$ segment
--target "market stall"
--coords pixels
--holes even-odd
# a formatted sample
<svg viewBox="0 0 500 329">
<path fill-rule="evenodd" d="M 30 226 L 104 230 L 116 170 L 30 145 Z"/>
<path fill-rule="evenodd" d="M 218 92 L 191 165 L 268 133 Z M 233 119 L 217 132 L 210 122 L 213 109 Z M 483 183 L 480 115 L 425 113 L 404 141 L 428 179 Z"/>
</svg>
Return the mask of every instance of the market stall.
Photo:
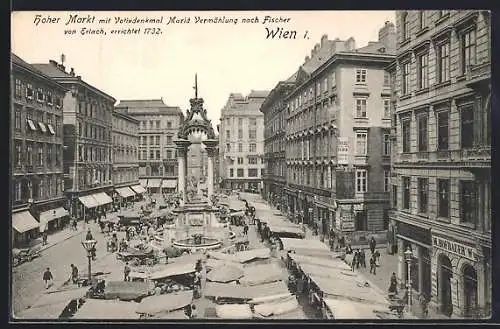
<svg viewBox="0 0 500 329">
<path fill-rule="evenodd" d="M 85 302 L 74 315 L 72 319 L 83 319 L 106 320 L 113 320 L 138 319 L 139 315 L 135 311 L 139 304 L 135 302 L 129 301 L 108 300 L 88 299 Z"/>
<path fill-rule="evenodd" d="M 136 310 L 136 313 L 141 314 L 141 318 L 147 318 L 154 317 L 158 314 L 166 314 L 183 308 L 186 306 L 191 304 L 193 299 L 193 292 L 194 291 L 190 290 L 173 293 L 150 296 L 143 299 L 139 304 Z"/>
<path fill-rule="evenodd" d="M 195 268 L 194 263 L 185 263 L 182 262 L 178 263 L 173 263 L 166 266 L 162 269 L 152 273 L 149 275 L 149 279 L 154 280 L 159 280 L 164 279 L 175 276 L 190 274 L 195 272 Z"/>
<path fill-rule="evenodd" d="M 216 268 L 211 271 L 207 274 L 207 280 L 213 282 L 227 283 L 233 281 L 235 281 L 243 277 L 244 273 L 243 270 L 237 267 L 229 265 L 224 266 Z"/>
<path fill-rule="evenodd" d="M 243 266 L 241 263 L 233 261 L 222 260 L 213 258 L 208 258 L 205 265 L 207 269 L 207 271 L 210 271 L 216 268 L 227 266 L 231 266 L 236 267 L 242 270 L 243 270 Z"/>
<path fill-rule="evenodd" d="M 288 289 L 285 283 L 281 281 L 271 283 L 253 286 L 245 286 L 232 283 L 228 284 L 211 282 L 207 282 L 205 288 L 204 295 L 208 297 L 213 297 L 217 299 L 225 299 L 246 300 L 275 295 L 289 293 Z"/>
<path fill-rule="evenodd" d="M 332 254 L 328 246 L 322 242 L 318 240 L 284 238 L 280 238 L 283 250 L 287 252 L 290 251 L 300 255 L 327 258 L 332 259 Z"/>
<path fill-rule="evenodd" d="M 330 319 L 360 320 L 375 319 L 381 319 L 377 314 L 386 310 L 379 305 L 359 303 L 355 302 L 330 298 L 324 298 L 325 318 Z"/>
<path fill-rule="evenodd" d="M 265 264 L 250 266 L 244 268 L 244 276 L 239 280 L 242 285 L 253 286 L 268 283 L 279 281 L 286 279 L 287 273 L 280 266 L 275 263 L 271 263 L 269 264 Z"/>
<path fill-rule="evenodd" d="M 319 265 L 325 267 L 330 267 L 337 268 L 350 271 L 351 269 L 346 263 L 341 260 L 337 258 L 333 258 L 327 259 L 329 258 L 310 256 L 302 255 L 294 253 L 287 253 L 290 260 L 300 265 L 304 264 Z"/>
<path fill-rule="evenodd" d="M 271 253 L 269 249 L 267 248 L 261 248 L 259 249 L 255 249 L 237 252 L 234 255 L 237 260 L 241 263 L 247 263 L 251 262 L 255 260 L 263 259 L 267 259 L 271 257 Z"/>
<path fill-rule="evenodd" d="M 128 281 L 110 281 L 106 283 L 104 291 L 104 299 L 118 299 L 126 301 L 140 299 L 149 295 L 152 291 L 154 287 L 150 282 L 142 282 L 138 281 L 134 282 Z"/>
<path fill-rule="evenodd" d="M 300 306 L 297 300 L 294 296 L 290 296 L 289 298 L 275 302 L 266 303 L 258 304 L 254 306 L 254 312 L 257 317 L 268 318 L 273 316 L 277 316 L 291 312 L 296 310 L 300 308 Z"/>
<path fill-rule="evenodd" d="M 216 314 L 218 318 L 225 319 L 252 319 L 253 315 L 249 305 L 245 304 L 224 304 L 222 305 L 216 305 Z"/>
</svg>

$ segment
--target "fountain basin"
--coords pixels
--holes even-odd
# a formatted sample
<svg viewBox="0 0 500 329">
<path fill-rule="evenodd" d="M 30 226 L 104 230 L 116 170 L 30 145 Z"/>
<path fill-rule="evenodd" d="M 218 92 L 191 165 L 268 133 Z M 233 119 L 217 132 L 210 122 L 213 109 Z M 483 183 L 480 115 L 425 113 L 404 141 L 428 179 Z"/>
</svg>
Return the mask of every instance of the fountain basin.
<svg viewBox="0 0 500 329">
<path fill-rule="evenodd" d="M 201 250 L 208 250 L 220 248 L 222 245 L 222 241 L 218 239 L 206 237 L 201 237 L 201 241 L 197 241 L 200 243 L 196 243 L 195 238 L 191 238 L 178 240 L 173 242 L 173 246 L 180 249 L 188 249 L 190 250 L 195 249 L 196 251 Z"/>
</svg>

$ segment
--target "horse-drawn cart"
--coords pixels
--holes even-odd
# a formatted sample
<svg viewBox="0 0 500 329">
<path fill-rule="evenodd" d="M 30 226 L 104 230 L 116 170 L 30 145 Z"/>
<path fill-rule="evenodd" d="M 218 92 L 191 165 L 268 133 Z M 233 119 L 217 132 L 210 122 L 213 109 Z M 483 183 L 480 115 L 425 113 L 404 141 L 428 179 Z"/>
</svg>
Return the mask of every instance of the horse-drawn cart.
<svg viewBox="0 0 500 329">
<path fill-rule="evenodd" d="M 41 250 L 41 245 L 39 245 L 29 248 L 24 248 L 20 249 L 16 248 L 12 249 L 13 261 L 13 266 L 16 266 L 26 262 L 28 262 L 37 257 L 40 256 Z"/>
<path fill-rule="evenodd" d="M 149 248 L 143 250 L 134 248 L 130 248 L 126 251 L 118 252 L 117 254 L 117 258 L 125 262 L 129 262 L 130 266 L 145 265 L 153 265 L 158 264 L 159 260 L 154 251 L 151 247 L 147 247 Z"/>
</svg>

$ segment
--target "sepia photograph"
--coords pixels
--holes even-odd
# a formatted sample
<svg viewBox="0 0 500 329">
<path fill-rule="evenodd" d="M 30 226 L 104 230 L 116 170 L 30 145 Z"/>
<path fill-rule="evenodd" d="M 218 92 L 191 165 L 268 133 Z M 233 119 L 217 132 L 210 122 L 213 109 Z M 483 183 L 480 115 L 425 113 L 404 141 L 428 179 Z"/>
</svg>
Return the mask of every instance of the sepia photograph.
<svg viewBox="0 0 500 329">
<path fill-rule="evenodd" d="M 491 103 L 491 11 L 485 10 L 314 11 L 12 11 L 11 16 L 9 159 L 10 255 L 10 322 L 160 321 L 171 322 L 189 320 L 263 322 L 303 320 L 378 322 L 397 320 L 404 323 L 418 321 L 483 320 L 492 318 Z"/>
</svg>

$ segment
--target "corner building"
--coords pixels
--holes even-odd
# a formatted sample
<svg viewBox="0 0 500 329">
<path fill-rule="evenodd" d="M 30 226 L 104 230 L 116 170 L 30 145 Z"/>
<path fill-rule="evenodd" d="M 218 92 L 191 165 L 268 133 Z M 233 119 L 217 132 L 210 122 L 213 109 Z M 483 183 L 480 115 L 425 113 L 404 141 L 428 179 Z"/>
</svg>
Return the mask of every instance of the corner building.
<svg viewBox="0 0 500 329">
<path fill-rule="evenodd" d="M 51 59 L 48 64 L 34 64 L 35 67 L 70 90 L 65 94 L 63 111 L 64 127 L 64 159 L 65 193 L 72 216 L 79 218 L 93 218 L 110 207 L 112 200 L 110 196 L 113 192 L 113 187 L 111 178 L 112 166 L 112 116 L 113 106 L 116 100 L 111 96 L 84 81 L 81 77 L 76 75 L 73 67 L 69 73 L 63 65 Z"/>
<path fill-rule="evenodd" d="M 115 110 L 121 113 L 126 114 L 139 121 L 139 152 L 138 156 L 139 166 L 139 178 L 141 186 L 146 189 L 149 193 L 170 193 L 176 190 L 178 170 L 175 145 L 174 140 L 184 119 L 184 115 L 179 107 L 167 106 L 162 99 L 153 99 L 149 100 L 122 100 L 116 105 Z"/>
<path fill-rule="evenodd" d="M 11 170 L 10 178 L 12 191 L 11 197 L 12 231 L 13 247 L 21 247 L 39 236 L 39 231 L 50 231 L 61 229 L 69 222 L 68 211 L 64 209 L 63 150 L 63 99 L 67 89 L 43 73 L 14 54 L 11 54 L 12 69 L 11 74 L 11 102 L 10 127 L 11 131 L 10 152 L 11 156 L 10 160 Z"/>
<path fill-rule="evenodd" d="M 396 71 L 396 90 L 398 94 L 394 120 L 397 150 L 394 154 L 394 176 L 392 180 L 393 205 L 394 211 L 391 219 L 397 227 L 399 262 L 398 277 L 405 282 L 407 268 L 402 253 L 410 246 L 415 258 L 411 266 L 411 282 L 414 292 L 423 292 L 432 296 L 431 307 L 440 314 L 453 317 L 481 317 L 491 314 L 491 165 L 491 44 L 490 13 L 486 11 L 454 10 L 397 12 L 398 40 Z"/>
<path fill-rule="evenodd" d="M 355 244 L 367 244 L 370 237 L 374 236 L 380 244 L 385 239 L 388 224 L 390 161 L 390 82 L 385 68 L 395 58 L 395 25 L 387 21 L 379 31 L 379 40 L 360 48 L 356 47 L 354 38 L 343 40 L 329 40 L 324 35 L 296 74 L 296 89 L 286 96 L 288 106 L 286 159 L 287 163 L 287 195 L 289 212 L 299 220 L 318 227 L 319 234 L 325 236 L 332 228 L 337 236 L 346 236 Z"/>
</svg>

